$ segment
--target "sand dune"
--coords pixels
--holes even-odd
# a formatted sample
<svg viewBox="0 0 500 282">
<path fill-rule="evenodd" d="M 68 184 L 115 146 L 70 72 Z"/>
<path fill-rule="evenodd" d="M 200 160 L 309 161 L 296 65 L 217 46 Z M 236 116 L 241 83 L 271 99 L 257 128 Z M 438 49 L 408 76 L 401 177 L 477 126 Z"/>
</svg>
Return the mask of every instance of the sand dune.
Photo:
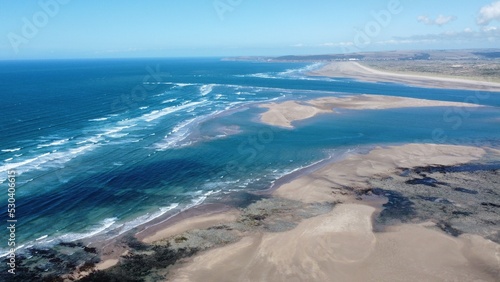
<svg viewBox="0 0 500 282">
<path fill-rule="evenodd" d="M 459 238 L 453 238 L 420 225 L 403 225 L 383 233 L 372 232 L 371 217 L 375 209 L 369 206 L 353 204 L 344 204 L 335 208 L 331 213 L 306 220 L 294 229 L 288 232 L 259 234 L 247 237 L 236 243 L 209 251 L 197 257 L 187 266 L 176 273 L 175 281 L 452 281 L 494 281 L 498 268 L 497 256 L 500 249 L 497 244 L 479 237 L 466 235 Z"/>
<path fill-rule="evenodd" d="M 490 82 L 476 81 L 459 78 L 448 78 L 417 75 L 386 72 L 373 69 L 356 62 L 332 62 L 321 69 L 308 74 L 315 76 L 322 76 L 348 78 L 356 79 L 361 81 L 374 82 L 387 82 L 398 83 L 422 87 L 435 88 L 460 89 L 490 91 L 500 91 L 500 83 Z"/>
</svg>

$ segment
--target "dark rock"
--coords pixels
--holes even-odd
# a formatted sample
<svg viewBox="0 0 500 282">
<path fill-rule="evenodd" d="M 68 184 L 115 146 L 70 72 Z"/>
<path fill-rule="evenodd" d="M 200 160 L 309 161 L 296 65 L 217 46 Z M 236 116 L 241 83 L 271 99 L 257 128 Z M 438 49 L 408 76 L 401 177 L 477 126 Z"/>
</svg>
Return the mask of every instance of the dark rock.
<svg viewBox="0 0 500 282">
<path fill-rule="evenodd" d="M 446 204 L 451 204 L 453 203 L 444 198 L 438 197 L 419 196 L 419 198 L 423 199 L 427 201 L 439 203 Z"/>
<path fill-rule="evenodd" d="M 419 184 L 433 187 L 437 187 L 437 184 L 446 185 L 446 183 L 440 182 L 433 178 L 429 177 L 424 177 L 419 179 L 417 178 L 405 181 L 406 184 L 416 185 Z"/>
<path fill-rule="evenodd" d="M 60 246 L 69 247 L 74 248 L 83 247 L 83 244 L 80 242 L 63 242 L 59 243 Z"/>
<path fill-rule="evenodd" d="M 218 226 L 213 226 L 208 228 L 208 230 L 233 230 L 232 228 L 227 225 L 216 225 Z"/>
<path fill-rule="evenodd" d="M 440 221 L 437 225 L 440 229 L 451 235 L 455 237 L 457 237 L 462 234 L 463 234 L 463 232 L 453 227 L 448 223 L 443 221 Z"/>
<path fill-rule="evenodd" d="M 379 215 L 380 219 L 384 221 L 388 219 L 398 219 L 404 221 L 402 222 L 409 220 L 415 213 L 413 207 L 414 203 L 407 198 L 403 196 L 400 192 L 389 190 L 385 190 L 380 188 L 376 188 L 371 190 L 374 195 L 384 196 L 388 198 L 388 202 L 383 205 L 384 209 Z"/>
<path fill-rule="evenodd" d="M 96 248 L 86 247 L 84 247 L 84 251 L 88 253 L 97 254 L 97 252 Z"/>
<path fill-rule="evenodd" d="M 86 262 L 81 266 L 80 266 L 79 270 L 82 271 L 87 271 L 91 270 L 95 267 L 95 263 L 91 262 Z"/>
<path fill-rule="evenodd" d="M 63 260 L 59 258 L 56 257 L 56 258 L 49 259 L 49 262 L 54 263 L 59 263 L 63 262 Z"/>
<path fill-rule="evenodd" d="M 458 211 L 453 211 L 452 214 L 455 215 L 459 215 L 468 216 L 473 214 L 472 212 Z"/>
<path fill-rule="evenodd" d="M 478 192 L 474 190 L 458 187 L 459 188 L 454 188 L 454 190 L 460 192 L 470 194 L 478 194 Z"/>
<path fill-rule="evenodd" d="M 481 205 L 485 206 L 489 206 L 499 208 L 500 206 L 499 204 L 497 204 L 489 202 L 481 202 Z"/>
<path fill-rule="evenodd" d="M 398 175 L 404 177 L 408 177 L 411 171 L 412 170 L 406 169 L 402 169 L 402 172 Z"/>
</svg>

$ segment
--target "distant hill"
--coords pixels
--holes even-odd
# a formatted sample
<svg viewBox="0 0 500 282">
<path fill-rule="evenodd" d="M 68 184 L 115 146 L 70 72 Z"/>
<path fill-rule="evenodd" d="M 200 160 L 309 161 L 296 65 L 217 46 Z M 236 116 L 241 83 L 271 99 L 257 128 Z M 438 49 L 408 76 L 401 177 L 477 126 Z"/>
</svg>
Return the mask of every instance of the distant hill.
<svg viewBox="0 0 500 282">
<path fill-rule="evenodd" d="M 224 60 L 235 61 L 257 61 L 280 62 L 307 62 L 330 61 L 347 61 L 351 60 L 370 61 L 400 61 L 423 60 L 483 60 L 500 59 L 500 49 L 473 49 L 471 50 L 430 50 L 408 51 L 394 51 L 372 52 L 366 52 L 342 54 L 307 55 L 290 55 L 275 57 L 261 57 L 257 56 L 233 57 L 224 58 Z"/>
</svg>

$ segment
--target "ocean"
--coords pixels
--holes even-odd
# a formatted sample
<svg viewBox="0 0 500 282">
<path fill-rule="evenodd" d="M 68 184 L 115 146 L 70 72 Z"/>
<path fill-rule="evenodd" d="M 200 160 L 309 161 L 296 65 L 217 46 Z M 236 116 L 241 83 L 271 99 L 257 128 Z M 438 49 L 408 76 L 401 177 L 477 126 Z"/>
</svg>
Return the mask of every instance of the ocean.
<svg viewBox="0 0 500 282">
<path fill-rule="evenodd" d="M 321 63 L 291 63 L 224 61 L 218 58 L 178 58 L 174 59 L 145 59 L 0 61 L 0 188 L 1 219 L 7 227 L 8 171 L 16 172 L 15 212 L 17 246 L 21 249 L 32 246 L 48 246 L 61 242 L 95 238 L 113 238 L 155 218 L 172 216 L 188 208 L 208 202 L 227 202 L 234 195 L 265 190 L 280 178 L 329 158 L 340 158 L 352 152 L 364 152 L 376 146 L 414 142 L 425 142 L 499 147 L 500 143 L 500 93 L 460 90 L 430 89 L 387 83 L 365 83 L 347 79 L 306 76 L 306 72 L 322 67 Z M 472 102 L 487 106 L 479 108 L 416 108 L 354 111 L 346 110 L 297 122 L 294 129 L 279 128 L 260 123 L 258 117 L 265 110 L 258 107 L 259 103 L 292 99 L 300 100 L 326 96 L 360 95 L 375 94 L 461 102 Z M 0 253 L 7 253 L 8 245 L 0 245 Z"/>
</svg>

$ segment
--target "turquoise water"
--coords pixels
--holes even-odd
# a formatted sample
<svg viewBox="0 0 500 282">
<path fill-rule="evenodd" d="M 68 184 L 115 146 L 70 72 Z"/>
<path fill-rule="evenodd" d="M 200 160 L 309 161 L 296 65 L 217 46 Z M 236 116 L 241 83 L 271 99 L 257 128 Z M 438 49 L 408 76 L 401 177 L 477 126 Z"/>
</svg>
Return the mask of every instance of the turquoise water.
<svg viewBox="0 0 500 282">
<path fill-rule="evenodd" d="M 46 245 L 96 236 L 113 237 L 159 216 L 173 215 L 184 209 L 209 201 L 216 201 L 232 192 L 268 189 L 276 179 L 326 158 L 378 145 L 416 142 L 500 146 L 500 93 L 420 88 L 394 84 L 361 83 L 346 79 L 311 78 L 304 75 L 321 64 L 233 62 L 211 59 L 183 59 L 40 61 L 0 62 L 1 98 L 0 186 L 7 190 L 7 170 L 17 171 L 16 212 L 18 224 L 17 240 L 22 245 Z M 355 111 L 346 110 L 298 122 L 293 130 L 278 128 L 258 123 L 258 116 L 263 110 L 257 107 L 258 103 L 291 99 L 305 99 L 327 96 L 357 95 L 365 93 L 461 102 L 468 101 L 488 106 L 480 108 L 420 108 Z M 0 193 L 0 204 L 7 206 L 7 192 Z M 7 213 L 2 208 L 2 218 L 7 219 Z"/>
</svg>

